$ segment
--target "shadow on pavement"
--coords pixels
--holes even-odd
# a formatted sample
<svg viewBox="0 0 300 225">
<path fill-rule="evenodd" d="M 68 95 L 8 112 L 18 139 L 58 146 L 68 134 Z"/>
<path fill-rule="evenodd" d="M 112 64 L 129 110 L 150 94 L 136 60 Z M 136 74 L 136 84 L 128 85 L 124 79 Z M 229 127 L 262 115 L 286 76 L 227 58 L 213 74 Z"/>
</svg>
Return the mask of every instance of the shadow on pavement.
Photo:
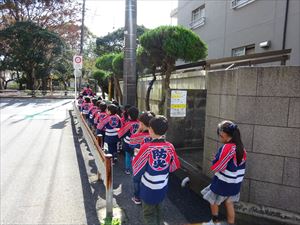
<svg viewBox="0 0 300 225">
<path fill-rule="evenodd" d="M 66 119 L 55 124 L 51 125 L 51 129 L 61 129 L 65 128 L 68 122 L 69 118 Z"/>
<path fill-rule="evenodd" d="M 71 111 L 69 111 L 71 122 L 73 137 L 76 153 L 79 170 L 81 181 L 83 194 L 85 211 L 87 223 L 89 225 L 100 225 L 100 223 L 98 219 L 95 204 L 95 196 L 93 196 L 93 194 L 91 190 L 86 168 L 83 156 L 81 151 L 80 144 L 78 137 L 82 136 L 82 134 L 77 134 L 73 115 L 72 115 Z"/>
</svg>

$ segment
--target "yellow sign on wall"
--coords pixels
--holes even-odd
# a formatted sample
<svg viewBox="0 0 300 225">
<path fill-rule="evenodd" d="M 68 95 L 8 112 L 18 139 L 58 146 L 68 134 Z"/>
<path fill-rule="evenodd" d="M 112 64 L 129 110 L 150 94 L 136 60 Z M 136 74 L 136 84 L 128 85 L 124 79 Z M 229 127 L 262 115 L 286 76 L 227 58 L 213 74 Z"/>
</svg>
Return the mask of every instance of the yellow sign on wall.
<svg viewBox="0 0 300 225">
<path fill-rule="evenodd" d="M 177 90 L 172 90 L 171 93 L 171 98 L 170 113 L 170 117 L 185 117 L 186 115 L 186 107 L 187 95 L 187 91 Z"/>
</svg>

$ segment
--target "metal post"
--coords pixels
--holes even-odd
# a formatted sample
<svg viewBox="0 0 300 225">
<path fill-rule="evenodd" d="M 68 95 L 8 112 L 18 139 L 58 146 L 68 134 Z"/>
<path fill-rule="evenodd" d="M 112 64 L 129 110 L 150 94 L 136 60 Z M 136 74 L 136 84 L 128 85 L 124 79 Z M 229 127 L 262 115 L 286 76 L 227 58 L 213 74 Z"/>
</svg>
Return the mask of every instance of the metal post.
<svg viewBox="0 0 300 225">
<path fill-rule="evenodd" d="M 123 82 L 124 87 L 123 88 L 124 92 L 123 97 L 123 104 L 137 105 L 136 104 L 136 48 L 136 41 L 137 19 L 137 0 L 126 0 L 125 17 L 125 28 L 124 35 L 125 39 L 124 60 L 124 72 L 123 76 L 124 84 Z"/>
<path fill-rule="evenodd" d="M 282 46 L 282 50 L 284 50 L 286 47 L 286 42 L 287 26 L 288 19 L 289 7 L 289 0 L 286 0 L 285 15 L 284 25 L 283 34 Z M 281 65 L 286 65 L 286 60 L 282 60 L 281 63 Z"/>
<path fill-rule="evenodd" d="M 106 162 L 106 179 L 105 183 L 106 191 L 106 217 L 108 218 L 112 218 L 113 214 L 113 184 L 112 167 L 112 155 L 108 155 L 110 154 L 106 155 L 105 164 Z"/>
<path fill-rule="evenodd" d="M 75 82 L 74 80 L 75 83 L 74 82 L 75 89 L 75 98 L 74 96 L 75 100 L 75 104 L 76 103 L 77 91 L 77 85 L 76 78 L 76 74 L 74 74 L 75 76 L 74 75 L 75 79 Z"/>
<path fill-rule="evenodd" d="M 84 36 L 84 28 L 85 12 L 85 4 L 86 0 L 83 0 L 82 13 L 82 20 L 81 29 L 81 33 L 80 48 L 80 55 L 84 54 L 83 53 Z"/>
<path fill-rule="evenodd" d="M 85 6 L 86 0 L 83 0 L 82 11 L 81 32 L 80 47 L 80 55 L 83 56 L 83 52 L 84 40 L 84 29 L 85 13 Z M 80 89 L 82 81 L 81 75 L 79 78 L 79 89 Z"/>
</svg>

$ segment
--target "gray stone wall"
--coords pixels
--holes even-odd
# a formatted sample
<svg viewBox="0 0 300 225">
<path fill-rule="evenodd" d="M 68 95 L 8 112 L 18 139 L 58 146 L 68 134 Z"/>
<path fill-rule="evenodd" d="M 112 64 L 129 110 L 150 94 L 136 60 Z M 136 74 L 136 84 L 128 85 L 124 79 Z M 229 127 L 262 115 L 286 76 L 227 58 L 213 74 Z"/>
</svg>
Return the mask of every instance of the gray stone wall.
<svg viewBox="0 0 300 225">
<path fill-rule="evenodd" d="M 242 188 L 241 197 L 242 201 L 286 211 L 300 215 L 300 206 L 299 202 L 300 196 L 300 67 L 244 67 L 231 70 L 210 72 L 207 74 L 207 100 L 205 133 L 204 156 L 203 162 L 205 175 L 212 176 L 209 168 L 211 164 L 210 159 L 220 145 L 216 132 L 216 127 L 219 122 L 226 119 L 232 120 L 237 123 L 241 130 L 242 137 L 247 153 L 247 164 L 246 177 L 243 183 Z"/>
<path fill-rule="evenodd" d="M 205 71 L 195 71 L 177 72 L 172 74 L 170 82 L 170 87 L 173 89 L 185 89 L 189 90 L 193 89 L 204 90 L 205 88 Z M 149 82 L 152 80 L 152 76 L 139 77 L 138 82 L 137 90 L 138 100 L 138 106 L 140 110 L 145 110 L 145 102 L 146 94 Z M 150 97 L 150 107 L 153 112 L 158 113 L 158 104 L 161 98 L 161 76 L 157 73 L 157 79 L 153 86 Z M 121 88 L 123 88 L 123 81 L 120 81 Z"/>
</svg>

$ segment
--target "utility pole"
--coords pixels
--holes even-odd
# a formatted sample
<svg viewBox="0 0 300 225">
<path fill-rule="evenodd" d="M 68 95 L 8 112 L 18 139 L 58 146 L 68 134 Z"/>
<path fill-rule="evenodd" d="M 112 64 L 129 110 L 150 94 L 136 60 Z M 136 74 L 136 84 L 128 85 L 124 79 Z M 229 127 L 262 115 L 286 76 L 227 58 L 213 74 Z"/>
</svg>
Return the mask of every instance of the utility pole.
<svg viewBox="0 0 300 225">
<path fill-rule="evenodd" d="M 80 55 L 84 54 L 83 53 L 84 36 L 84 28 L 85 12 L 85 6 L 86 0 L 83 0 L 82 11 L 82 18 L 81 29 L 81 33 L 80 48 Z"/>
<path fill-rule="evenodd" d="M 137 0 L 126 0 L 125 13 L 125 28 L 124 35 L 125 39 L 124 60 L 124 72 L 123 76 L 124 84 L 123 91 L 124 89 L 123 98 L 123 104 L 125 105 L 127 104 L 135 106 L 137 105 L 136 100 L 137 86 L 136 71 L 136 41 L 137 19 Z"/>
<path fill-rule="evenodd" d="M 80 55 L 83 56 L 83 52 L 84 38 L 84 28 L 85 12 L 85 6 L 86 0 L 83 0 L 82 11 L 81 32 L 80 47 Z M 79 78 L 79 85 L 78 90 L 80 91 L 82 80 L 82 69 L 81 71 L 81 76 Z M 75 84 L 76 86 L 76 83 Z"/>
</svg>

